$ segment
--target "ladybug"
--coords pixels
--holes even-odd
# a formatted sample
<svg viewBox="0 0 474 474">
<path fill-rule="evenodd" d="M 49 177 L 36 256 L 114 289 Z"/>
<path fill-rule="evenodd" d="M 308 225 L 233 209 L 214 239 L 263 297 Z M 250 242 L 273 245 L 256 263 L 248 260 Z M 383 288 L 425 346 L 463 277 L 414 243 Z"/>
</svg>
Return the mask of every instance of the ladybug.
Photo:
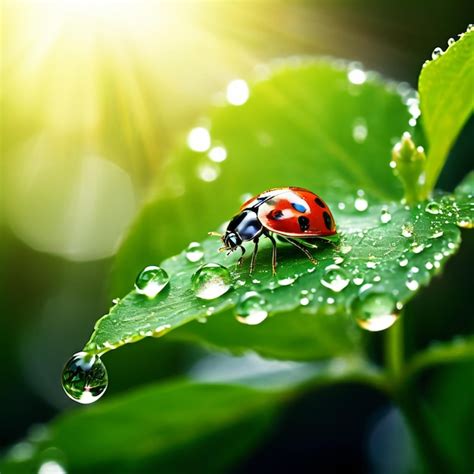
<svg viewBox="0 0 474 474">
<path fill-rule="evenodd" d="M 212 233 L 210 234 L 220 236 L 224 244 L 220 250 L 230 253 L 240 248 L 241 252 L 240 265 L 246 250 L 241 243 L 248 241 L 253 241 L 254 247 L 250 265 L 250 273 L 254 271 L 260 236 L 265 236 L 270 239 L 273 247 L 272 252 L 272 273 L 276 274 L 277 258 L 277 251 L 274 233 L 281 240 L 288 242 L 302 251 L 313 264 L 317 263 L 307 247 L 317 247 L 311 244 L 309 240 L 317 238 L 331 241 L 331 237 L 336 235 L 336 227 L 334 219 L 328 206 L 320 197 L 311 191 L 300 187 L 282 187 L 268 190 L 248 200 L 242 205 L 238 214 L 232 218 L 228 225 L 224 235 Z"/>
</svg>

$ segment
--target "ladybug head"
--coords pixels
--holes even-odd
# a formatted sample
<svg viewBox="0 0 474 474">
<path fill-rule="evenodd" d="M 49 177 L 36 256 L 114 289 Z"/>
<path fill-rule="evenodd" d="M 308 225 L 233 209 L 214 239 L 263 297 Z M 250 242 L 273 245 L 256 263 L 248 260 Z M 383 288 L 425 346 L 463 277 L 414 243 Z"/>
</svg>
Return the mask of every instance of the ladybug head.
<svg viewBox="0 0 474 474">
<path fill-rule="evenodd" d="M 231 231 L 227 231 L 225 235 L 221 238 L 224 244 L 224 248 L 225 250 L 229 250 L 231 252 L 233 251 L 242 244 L 242 240 L 237 233 Z"/>
</svg>

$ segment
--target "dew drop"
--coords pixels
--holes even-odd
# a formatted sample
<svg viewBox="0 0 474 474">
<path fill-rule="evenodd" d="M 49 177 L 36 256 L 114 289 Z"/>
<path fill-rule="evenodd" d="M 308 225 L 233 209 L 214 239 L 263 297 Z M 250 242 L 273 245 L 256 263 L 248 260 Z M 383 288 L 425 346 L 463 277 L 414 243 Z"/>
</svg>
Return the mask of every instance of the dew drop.
<svg viewBox="0 0 474 474">
<path fill-rule="evenodd" d="M 447 42 L 448 46 L 452 46 L 456 42 L 454 38 L 449 38 Z"/>
<path fill-rule="evenodd" d="M 420 244 L 414 243 L 414 245 L 412 245 L 411 249 L 413 253 L 418 254 L 422 252 L 425 248 L 425 246 L 424 244 Z"/>
<path fill-rule="evenodd" d="M 399 266 L 403 267 L 407 266 L 408 262 L 408 259 L 406 258 L 402 258 L 404 259 L 400 259 L 398 263 L 399 263 Z"/>
<path fill-rule="evenodd" d="M 389 211 L 385 209 L 382 209 L 380 216 L 380 220 L 382 224 L 386 224 L 391 221 L 392 217 Z"/>
<path fill-rule="evenodd" d="M 433 267 L 433 263 L 432 263 L 428 261 L 428 262 L 425 263 L 425 268 L 428 270 L 432 270 L 434 266 Z"/>
<path fill-rule="evenodd" d="M 313 295 L 310 295 L 308 290 L 302 290 L 300 293 L 300 299 L 299 301 L 301 306 L 306 306 L 310 303 L 312 296 Z"/>
<path fill-rule="evenodd" d="M 102 396 L 107 388 L 108 384 L 108 376 L 105 366 L 99 356 L 84 352 L 80 352 L 73 355 L 66 364 L 62 373 L 62 385 L 65 392 L 72 400 L 82 404 L 89 404 L 94 402 Z"/>
<path fill-rule="evenodd" d="M 358 274 L 354 275 L 353 280 L 352 280 L 355 285 L 360 286 L 364 281 L 364 277 L 362 273 L 356 273 Z"/>
<path fill-rule="evenodd" d="M 188 261 L 194 263 L 199 261 L 203 259 L 204 254 L 202 246 L 197 242 L 191 242 L 188 246 L 185 251 L 185 256 Z"/>
<path fill-rule="evenodd" d="M 381 331 L 389 328 L 394 324 L 398 317 L 396 310 L 396 302 L 389 294 L 373 292 L 367 292 L 366 294 L 362 294 L 355 299 L 351 306 L 351 311 L 353 316 L 360 327 L 371 332 Z"/>
<path fill-rule="evenodd" d="M 373 262 L 370 261 L 366 263 L 366 267 L 370 269 L 374 269 L 376 268 L 376 264 L 377 263 Z"/>
<path fill-rule="evenodd" d="M 150 298 L 154 298 L 169 282 L 169 276 L 165 270 L 158 266 L 148 266 L 140 272 L 135 281 L 135 289 L 138 294 L 143 294 Z"/>
<path fill-rule="evenodd" d="M 210 300 L 220 297 L 230 289 L 232 285 L 232 278 L 230 272 L 226 267 L 216 263 L 209 263 L 201 266 L 192 276 L 191 281 L 192 289 L 197 297 L 201 299 Z"/>
<path fill-rule="evenodd" d="M 359 68 L 354 68 L 348 71 L 348 79 L 352 84 L 359 85 L 363 84 L 366 80 L 367 76 L 366 72 Z"/>
<path fill-rule="evenodd" d="M 416 291 L 419 287 L 419 282 L 413 279 L 410 279 L 405 282 L 406 287 L 411 291 Z"/>
<path fill-rule="evenodd" d="M 220 168 L 216 165 L 212 163 L 204 163 L 199 165 L 197 169 L 197 175 L 202 181 L 209 182 L 215 181 L 220 175 Z"/>
<path fill-rule="evenodd" d="M 432 239 L 435 239 L 440 237 L 444 235 L 444 232 L 441 230 L 434 232 L 431 236 Z"/>
<path fill-rule="evenodd" d="M 402 227 L 402 236 L 409 238 L 413 236 L 413 225 L 411 224 L 404 224 Z"/>
<path fill-rule="evenodd" d="M 255 291 L 250 291 L 243 294 L 238 301 L 236 307 L 236 320 L 242 324 L 251 325 L 257 325 L 263 322 L 268 317 L 268 304 L 265 298 Z"/>
<path fill-rule="evenodd" d="M 345 245 L 341 246 L 340 250 L 342 254 L 347 254 L 352 250 L 352 246 L 348 245 Z"/>
<path fill-rule="evenodd" d="M 440 214 L 441 213 L 441 209 L 440 205 L 436 202 L 432 201 L 433 202 L 430 202 L 426 205 L 425 210 L 428 213 L 434 215 Z"/>
<path fill-rule="evenodd" d="M 440 56 L 444 54 L 444 52 L 441 47 L 436 47 L 433 51 L 431 56 L 433 61 L 434 60 L 435 60 Z"/>
<path fill-rule="evenodd" d="M 462 228 L 470 229 L 474 227 L 474 224 L 472 219 L 468 216 L 459 216 L 457 220 L 457 225 Z"/>
<path fill-rule="evenodd" d="M 293 284 L 296 280 L 296 278 L 294 277 L 285 277 L 287 278 L 280 279 L 278 280 L 278 284 L 281 286 L 288 286 Z"/>
<path fill-rule="evenodd" d="M 329 265 L 325 270 L 325 274 L 321 280 L 321 284 L 327 288 L 337 293 L 341 291 L 349 285 L 350 279 L 346 271 L 337 265 Z"/>
</svg>

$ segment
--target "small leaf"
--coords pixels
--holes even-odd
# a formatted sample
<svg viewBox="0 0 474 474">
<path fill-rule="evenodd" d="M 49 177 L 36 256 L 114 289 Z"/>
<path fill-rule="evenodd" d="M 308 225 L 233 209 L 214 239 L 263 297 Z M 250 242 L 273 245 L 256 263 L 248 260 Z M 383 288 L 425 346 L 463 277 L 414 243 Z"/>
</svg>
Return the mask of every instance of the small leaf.
<svg viewBox="0 0 474 474">
<path fill-rule="evenodd" d="M 437 48 L 433 53 L 433 60 L 427 61 L 424 65 L 419 78 L 419 87 L 421 115 L 423 125 L 429 146 L 426 172 L 427 185 L 428 189 L 433 189 L 453 144 L 464 124 L 472 113 L 474 106 L 474 95 L 472 90 L 474 78 L 474 29 L 471 25 L 458 41 L 452 41 L 445 52 Z"/>
</svg>

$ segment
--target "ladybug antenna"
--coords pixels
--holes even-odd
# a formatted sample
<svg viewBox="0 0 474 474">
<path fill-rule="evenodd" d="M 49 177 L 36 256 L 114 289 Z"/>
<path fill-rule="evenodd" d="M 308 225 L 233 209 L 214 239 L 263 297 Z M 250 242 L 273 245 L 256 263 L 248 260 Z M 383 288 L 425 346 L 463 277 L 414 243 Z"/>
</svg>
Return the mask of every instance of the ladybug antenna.
<svg viewBox="0 0 474 474">
<path fill-rule="evenodd" d="M 220 247 L 218 250 L 219 252 L 223 252 L 227 250 L 227 248 L 223 246 L 224 247 Z"/>
<path fill-rule="evenodd" d="M 212 236 L 216 236 L 222 238 L 222 234 L 218 232 L 212 231 L 207 233 L 209 234 L 208 235 Z"/>
</svg>

